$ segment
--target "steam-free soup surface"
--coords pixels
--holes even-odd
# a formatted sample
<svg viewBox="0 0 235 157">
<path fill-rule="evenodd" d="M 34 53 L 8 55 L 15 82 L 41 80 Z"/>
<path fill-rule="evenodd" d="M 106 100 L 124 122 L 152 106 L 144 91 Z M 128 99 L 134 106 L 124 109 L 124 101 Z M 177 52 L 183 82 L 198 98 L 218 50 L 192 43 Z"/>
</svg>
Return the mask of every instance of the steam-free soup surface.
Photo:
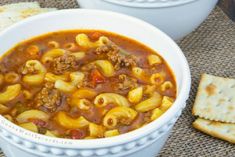
<svg viewBox="0 0 235 157">
<path fill-rule="evenodd" d="M 34 38 L 24 42 L 20 43 L 4 55 L 0 61 L 0 113 L 6 118 L 16 124 L 28 130 L 49 136 L 74 139 L 87 139 L 108 137 L 115 136 L 134 130 L 143 126 L 158 118 L 170 108 L 176 98 L 176 85 L 173 74 L 164 59 L 155 52 L 141 43 L 123 36 L 107 32 L 94 30 L 76 30 L 72 31 L 67 31 L 55 32 Z"/>
</svg>

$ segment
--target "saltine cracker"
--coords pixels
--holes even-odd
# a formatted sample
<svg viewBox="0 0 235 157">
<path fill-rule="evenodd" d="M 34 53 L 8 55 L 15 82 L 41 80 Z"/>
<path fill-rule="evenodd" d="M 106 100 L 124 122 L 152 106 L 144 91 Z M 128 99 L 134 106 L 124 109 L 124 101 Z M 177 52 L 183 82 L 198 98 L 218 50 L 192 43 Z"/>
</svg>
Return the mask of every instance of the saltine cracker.
<svg viewBox="0 0 235 157">
<path fill-rule="evenodd" d="M 229 142 L 235 144 L 235 124 L 212 121 L 200 118 L 199 118 L 193 123 L 193 127 L 207 134 L 212 136 Z"/>
<path fill-rule="evenodd" d="M 210 120 L 225 122 L 231 123 L 235 123 L 235 79 L 224 78 L 211 75 L 207 74 L 203 74 L 201 78 L 195 102 L 193 109 L 193 115 Z"/>
</svg>

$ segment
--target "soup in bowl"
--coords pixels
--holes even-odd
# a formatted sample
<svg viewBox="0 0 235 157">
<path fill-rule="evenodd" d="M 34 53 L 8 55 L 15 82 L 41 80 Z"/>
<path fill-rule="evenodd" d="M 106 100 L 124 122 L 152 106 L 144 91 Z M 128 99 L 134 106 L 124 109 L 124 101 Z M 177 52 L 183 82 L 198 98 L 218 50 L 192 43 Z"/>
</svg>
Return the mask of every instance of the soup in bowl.
<svg viewBox="0 0 235 157">
<path fill-rule="evenodd" d="M 3 56 L 0 62 L 1 89 L 0 96 L 0 100 L 1 106 L 0 111 L 3 116 L 9 120 L 22 127 L 31 131 L 50 136 L 74 139 L 85 139 L 100 138 L 114 136 L 136 129 L 145 125 L 161 116 L 173 103 L 176 98 L 176 84 L 173 74 L 167 64 L 161 56 L 149 48 L 138 42 L 120 35 L 102 31 L 92 30 L 78 30 L 76 31 L 67 31 L 50 33 L 21 43 L 16 46 Z"/>
<path fill-rule="evenodd" d="M 135 156 L 148 151 L 150 156 L 155 155 L 165 142 L 170 130 L 180 114 L 188 96 L 190 85 L 190 77 L 188 65 L 183 54 L 173 41 L 160 31 L 152 26 L 134 18 L 111 12 L 88 10 L 66 10 L 33 17 L 14 26 L 5 31 L 0 35 L 0 39 L 4 38 L 8 40 L 1 49 L 2 56 L 0 62 L 0 89 L 1 139 L 15 150 L 22 149 L 27 151 L 20 151 L 25 157 L 34 154 L 45 156 L 49 154 L 58 156 Z M 8 154 L 9 148 L 2 146 L 4 151 Z M 99 15 L 103 19 L 96 19 L 94 15 Z M 15 35 L 13 39 L 8 38 Z"/>
</svg>

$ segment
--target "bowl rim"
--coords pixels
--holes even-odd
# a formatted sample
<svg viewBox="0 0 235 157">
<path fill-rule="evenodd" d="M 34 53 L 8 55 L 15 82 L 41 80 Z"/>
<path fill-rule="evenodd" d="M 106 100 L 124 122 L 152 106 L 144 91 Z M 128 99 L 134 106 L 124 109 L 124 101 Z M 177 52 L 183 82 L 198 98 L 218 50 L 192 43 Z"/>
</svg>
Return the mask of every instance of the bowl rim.
<svg viewBox="0 0 235 157">
<path fill-rule="evenodd" d="M 100 0 L 111 4 L 116 5 L 128 7 L 137 8 L 161 8 L 174 7 L 182 5 L 186 5 L 186 4 L 195 2 L 200 0 L 165 0 L 161 1 L 157 0 L 152 0 L 151 2 L 147 0 L 141 0 L 143 1 L 135 0 L 130 0 L 132 1 L 124 0 Z"/>
<path fill-rule="evenodd" d="M 2 127 L 4 131 L 21 138 L 21 139 L 35 143 L 43 145 L 64 148 L 84 149 L 89 148 L 97 148 L 114 146 L 114 145 L 127 143 L 134 140 L 138 139 L 147 135 L 158 129 L 171 120 L 179 112 L 185 107 L 184 103 L 188 97 L 191 85 L 191 78 L 189 66 L 185 56 L 181 50 L 174 41 L 163 32 L 157 28 L 150 24 L 134 17 L 110 11 L 105 11 L 90 9 L 66 9 L 43 14 L 34 16 L 13 25 L 1 32 L 0 31 L 0 36 L 3 36 L 12 30 L 22 25 L 29 24 L 40 19 L 47 19 L 53 16 L 59 16 L 63 14 L 85 13 L 98 15 L 102 16 L 102 15 L 106 16 L 108 15 L 114 18 L 116 17 L 128 19 L 130 21 L 148 28 L 148 29 L 157 33 L 166 40 L 174 47 L 175 51 L 180 57 L 178 58 L 181 65 L 180 65 L 183 70 L 182 75 L 183 77 L 181 81 L 182 86 L 177 98 L 172 107 L 167 110 L 159 119 L 150 123 L 145 126 L 127 133 L 123 134 L 113 137 L 97 139 L 81 140 L 76 140 L 60 138 L 56 138 L 50 137 L 36 133 L 26 130 L 7 120 L 2 116 L 0 114 L 0 127 Z"/>
</svg>

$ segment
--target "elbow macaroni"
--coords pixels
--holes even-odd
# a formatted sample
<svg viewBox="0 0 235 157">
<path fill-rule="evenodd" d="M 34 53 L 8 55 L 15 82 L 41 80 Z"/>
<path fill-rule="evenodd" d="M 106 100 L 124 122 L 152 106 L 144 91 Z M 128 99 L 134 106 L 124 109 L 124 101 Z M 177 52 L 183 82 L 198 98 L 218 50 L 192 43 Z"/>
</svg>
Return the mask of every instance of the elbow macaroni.
<svg viewBox="0 0 235 157">
<path fill-rule="evenodd" d="M 45 121 L 45 122 L 49 120 L 49 115 L 46 113 L 42 111 L 38 110 L 30 110 L 26 111 L 20 114 L 16 117 L 17 122 L 21 123 L 25 123 L 29 121 L 27 120 L 34 119 L 39 119 Z"/>
<path fill-rule="evenodd" d="M 156 91 L 157 86 L 155 85 L 146 85 L 144 90 L 144 94 L 151 95 Z"/>
<path fill-rule="evenodd" d="M 158 118 L 164 113 L 161 109 L 157 108 L 152 111 L 151 120 L 152 121 Z"/>
<path fill-rule="evenodd" d="M 85 57 L 85 52 L 76 52 L 69 54 L 73 56 L 78 60 L 79 60 Z"/>
<path fill-rule="evenodd" d="M 104 133 L 104 136 L 107 137 L 111 137 L 116 136 L 120 134 L 118 130 L 116 129 L 112 130 L 109 130 Z"/>
<path fill-rule="evenodd" d="M 156 74 L 152 74 L 150 78 L 150 80 L 151 84 L 155 85 L 159 85 L 163 83 L 164 82 L 164 78 L 163 74 L 159 73 L 154 73 Z"/>
<path fill-rule="evenodd" d="M 92 105 L 90 101 L 86 99 L 76 99 L 76 101 L 74 100 L 72 100 L 71 105 L 73 106 L 77 106 L 79 109 L 84 110 L 89 110 L 91 105 Z"/>
<path fill-rule="evenodd" d="M 34 123 L 30 122 L 26 123 L 19 124 L 19 126 L 27 130 L 38 133 L 38 129 L 36 125 Z"/>
<path fill-rule="evenodd" d="M 89 99 L 93 99 L 97 94 L 97 93 L 94 89 L 88 88 L 81 88 L 77 89 L 74 93 L 73 92 L 72 99 L 78 99 L 76 98 L 83 99 L 81 98 Z"/>
<path fill-rule="evenodd" d="M 149 65 L 151 66 L 155 64 L 161 64 L 162 63 L 162 59 L 157 55 L 150 55 L 147 57 Z"/>
<path fill-rule="evenodd" d="M 138 87 L 134 89 L 130 91 L 129 90 L 128 96 L 128 100 L 132 103 L 137 103 L 142 99 L 143 95 L 143 87 Z"/>
<path fill-rule="evenodd" d="M 97 60 L 93 62 L 96 66 L 98 66 L 104 75 L 104 76 L 109 77 L 114 76 L 114 68 L 112 64 L 107 60 Z"/>
<path fill-rule="evenodd" d="M 135 77 L 140 80 L 147 83 L 149 82 L 149 77 L 147 73 L 141 68 L 137 67 L 133 67 L 135 68 L 132 68 L 132 73 L 134 76 Z"/>
<path fill-rule="evenodd" d="M 27 74 L 23 76 L 23 81 L 28 84 L 31 85 L 38 85 L 43 84 L 41 83 L 45 80 L 44 79 L 46 72 L 46 70 L 44 66 L 37 60 L 31 60 L 27 61 L 25 65 L 25 69 L 34 69 L 34 71 L 38 73 L 34 74 Z"/>
<path fill-rule="evenodd" d="M 26 90 L 23 90 L 22 92 L 25 99 L 29 100 L 30 99 L 34 96 L 33 95 L 30 91 Z"/>
<path fill-rule="evenodd" d="M 6 89 L 6 90 L 1 93 L 0 94 L 0 103 L 3 103 L 4 104 L 14 99 L 20 94 L 21 90 L 21 86 L 20 84 L 17 84 L 13 85 L 9 85 Z"/>
<path fill-rule="evenodd" d="M 41 59 L 42 63 L 44 64 L 50 62 L 55 58 L 59 57 L 65 54 L 65 50 L 61 49 L 56 49 L 58 48 L 54 49 L 48 51 L 44 53 Z"/>
<path fill-rule="evenodd" d="M 104 45 L 109 42 L 109 39 L 107 37 L 101 36 L 98 41 L 94 42 L 90 41 L 89 37 L 85 34 L 78 34 L 76 37 L 76 41 L 78 45 L 85 48 L 89 48 L 98 47 Z"/>
<path fill-rule="evenodd" d="M 140 112 L 146 112 L 151 110 L 160 106 L 162 101 L 162 96 L 160 94 L 156 93 L 154 93 L 153 96 L 152 96 L 149 98 L 141 102 L 135 106 L 135 109 Z"/>
<path fill-rule="evenodd" d="M 46 44 L 51 48 L 59 48 L 60 46 L 60 44 L 58 42 L 54 41 L 50 41 Z"/>
<path fill-rule="evenodd" d="M 81 85 L 85 77 L 85 74 L 81 72 L 72 72 L 70 75 L 71 83 L 74 87 L 75 86 Z"/>
<path fill-rule="evenodd" d="M 162 105 L 161 103 L 160 109 L 165 112 L 167 110 L 171 107 L 174 101 L 174 99 L 167 96 L 164 96 L 162 100 Z"/>
<path fill-rule="evenodd" d="M 70 129 L 75 129 L 82 128 L 88 126 L 90 122 L 86 120 L 83 116 L 81 116 L 78 118 L 72 118 L 69 116 L 64 112 L 61 111 L 56 114 L 55 119 L 57 123 L 65 128 Z"/>
<path fill-rule="evenodd" d="M 63 45 L 64 49 L 69 50 L 67 51 L 72 51 L 76 50 L 77 47 L 76 44 L 71 42 L 72 43 L 66 43 Z"/>
<path fill-rule="evenodd" d="M 69 82 L 66 82 L 61 80 L 57 80 L 55 83 L 55 88 L 62 92 L 67 93 L 71 93 L 75 91 L 76 89 L 76 87 Z"/>
<path fill-rule="evenodd" d="M 6 106 L 2 104 L 0 104 L 0 114 L 3 114 L 9 111 L 9 108 Z"/>
<path fill-rule="evenodd" d="M 14 72 L 8 72 L 10 73 L 6 73 L 4 77 L 5 81 L 6 82 L 11 84 L 16 83 L 20 80 L 20 78 L 19 74 L 18 74 Z"/>
<path fill-rule="evenodd" d="M 169 89 L 173 88 L 173 85 L 171 81 L 166 81 L 161 85 L 160 89 L 161 87 L 161 91 L 163 91 L 163 92 Z"/>
<path fill-rule="evenodd" d="M 55 83 L 55 88 L 63 92 L 68 93 L 74 92 L 76 90 L 76 86 L 80 86 L 82 83 L 85 77 L 85 75 L 81 72 L 74 72 L 70 74 L 70 76 L 71 82 L 66 82 L 62 80 L 57 80 Z"/>
<path fill-rule="evenodd" d="M 38 55 L 40 50 L 39 51 L 39 47 L 36 45 L 33 45 L 29 46 L 26 50 L 26 52 L 33 56 Z"/>
<path fill-rule="evenodd" d="M 45 136 L 53 137 L 57 137 L 56 134 L 51 131 L 49 131 L 47 130 L 45 134 Z"/>
<path fill-rule="evenodd" d="M 108 128 L 115 128 L 113 127 L 117 126 L 119 120 L 122 123 L 129 123 L 133 121 L 137 115 L 138 113 L 134 110 L 131 108 L 124 106 L 119 106 L 114 108 L 109 111 L 108 112 L 105 116 L 103 120 L 103 125 Z"/>
<path fill-rule="evenodd" d="M 68 76 L 66 74 L 60 75 L 56 75 L 52 73 L 46 73 L 45 78 L 46 81 L 52 82 L 56 82 L 58 80 L 67 81 L 68 80 Z"/>
<path fill-rule="evenodd" d="M 123 96 L 115 93 L 103 93 L 99 95 L 95 98 L 94 103 L 97 107 L 103 107 L 109 104 L 115 104 L 121 106 L 130 106 L 130 104 L 127 99 Z"/>
<path fill-rule="evenodd" d="M 92 123 L 90 123 L 89 126 L 89 136 L 92 137 L 103 137 L 104 136 L 105 128 L 103 126 Z"/>
</svg>

